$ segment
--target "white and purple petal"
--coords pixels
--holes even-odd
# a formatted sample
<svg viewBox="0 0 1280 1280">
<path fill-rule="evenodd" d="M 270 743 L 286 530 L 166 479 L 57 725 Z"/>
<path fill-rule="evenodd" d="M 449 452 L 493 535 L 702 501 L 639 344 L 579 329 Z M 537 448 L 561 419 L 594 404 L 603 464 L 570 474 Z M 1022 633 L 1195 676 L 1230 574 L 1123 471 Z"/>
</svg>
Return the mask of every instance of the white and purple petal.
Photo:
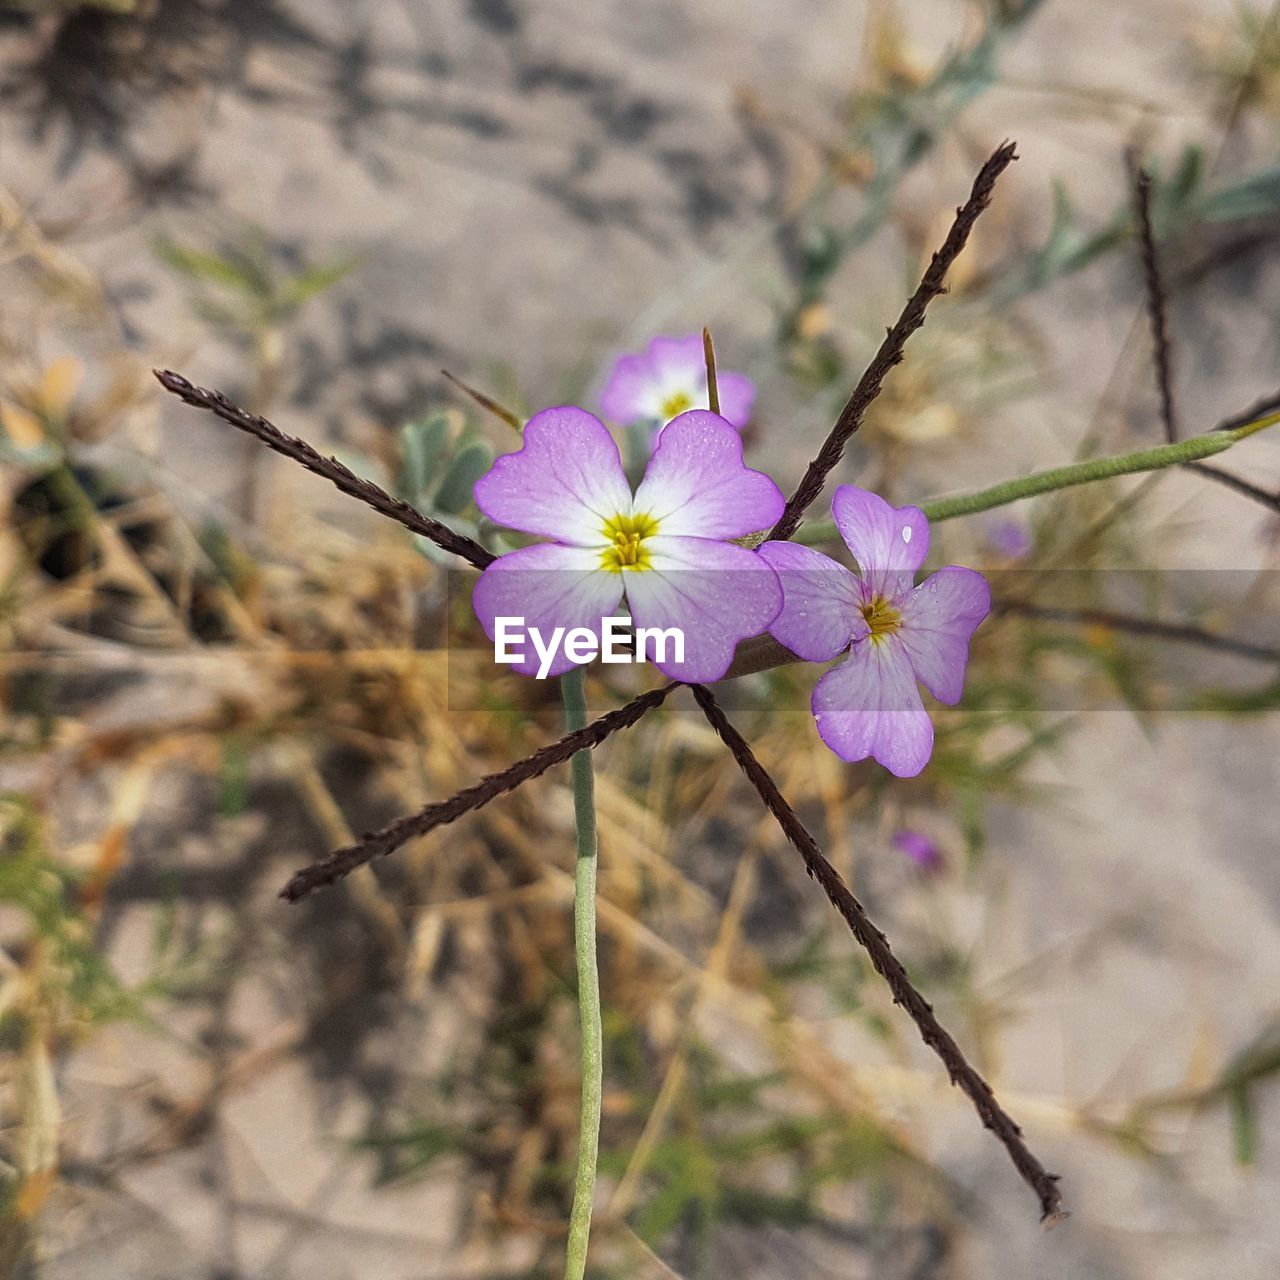
<svg viewBox="0 0 1280 1280">
<path fill-rule="evenodd" d="M 953 706 L 961 698 L 971 636 L 990 611 L 990 590 L 984 577 L 974 570 L 952 566 L 938 571 L 912 590 L 901 603 L 901 626 L 897 636 L 903 645 L 917 677 L 939 701 Z"/>
<path fill-rule="evenodd" d="M 786 501 L 771 477 L 743 466 L 741 437 L 723 418 L 706 410 L 692 410 L 676 417 L 662 433 L 634 499 L 633 511 L 653 517 L 662 536 L 731 539 L 770 527 L 781 514 Z"/>
<path fill-rule="evenodd" d="M 622 423 L 652 421 L 663 424 L 672 416 L 666 409 L 673 401 L 685 408 L 707 405 L 705 362 L 700 334 L 692 334 L 682 337 L 658 337 L 653 339 L 642 353 L 621 356 L 615 363 L 601 397 L 601 406 L 606 415 Z"/>
<path fill-rule="evenodd" d="M 870 630 L 861 612 L 863 586 L 851 571 L 816 550 L 786 541 L 765 542 L 757 553 L 777 571 L 784 598 L 783 608 L 768 629 L 770 634 L 800 658 L 813 662 L 829 662 L 846 648 L 852 639 L 861 639 Z"/>
<path fill-rule="evenodd" d="M 933 751 L 933 725 L 923 706 L 908 657 L 894 636 L 858 641 L 845 661 L 822 677 L 813 690 L 811 705 L 820 737 L 841 759 L 852 762 L 871 757 L 898 777 L 915 777 L 924 767 Z"/>
<path fill-rule="evenodd" d="M 650 357 L 646 353 L 624 355 L 618 358 L 614 364 L 600 398 L 601 409 L 608 418 L 624 425 L 658 418 L 660 411 L 657 398 L 657 388 Z"/>
<path fill-rule="evenodd" d="M 650 341 L 647 352 L 655 382 L 664 389 L 694 389 L 700 383 L 705 397 L 706 383 L 705 351 L 701 333 L 693 333 L 680 336 L 657 336 Z"/>
<path fill-rule="evenodd" d="M 631 511 L 631 497 L 616 444 L 607 428 L 596 418 L 578 407 L 567 406 L 546 409 L 533 416 L 525 426 L 523 447 L 517 452 L 498 457 L 490 470 L 475 483 L 474 494 L 479 509 L 497 524 L 576 546 L 604 546 L 607 541 L 603 528 L 606 521 Z"/>
<path fill-rule="evenodd" d="M 473 587 L 473 608 L 487 637 L 495 640 L 498 617 L 519 619 L 524 629 L 537 628 L 548 645 L 557 627 L 569 630 L 582 626 L 601 636 L 604 618 L 616 615 L 623 592 L 622 574 L 601 569 L 599 550 L 553 544 L 537 544 L 501 556 L 485 569 Z M 524 659 L 512 665 L 514 670 L 525 675 L 538 675 L 541 664 L 531 639 L 523 643 Z M 546 675 L 558 675 L 574 666 L 560 644 Z"/>
<path fill-rule="evenodd" d="M 684 661 L 674 662 L 670 645 L 665 659 L 654 664 L 670 678 L 687 682 L 712 682 L 725 676 L 740 641 L 763 633 L 782 607 L 782 592 L 773 569 L 754 552 L 735 545 L 703 539 L 656 535 L 646 541 L 650 568 L 626 572 L 626 594 L 633 621 L 637 627 L 680 630 L 684 638 Z"/>
<path fill-rule="evenodd" d="M 910 589 L 915 573 L 925 561 L 929 546 L 929 525 L 922 511 L 914 506 L 895 508 L 878 495 L 851 485 L 840 485 L 833 496 L 832 511 L 837 528 L 857 563 L 863 579 L 873 594 L 893 601 Z"/>
<path fill-rule="evenodd" d="M 733 426 L 739 430 L 746 426 L 750 418 L 756 395 L 755 386 L 745 374 L 729 371 L 719 371 L 717 377 L 717 387 L 721 415 Z"/>
</svg>

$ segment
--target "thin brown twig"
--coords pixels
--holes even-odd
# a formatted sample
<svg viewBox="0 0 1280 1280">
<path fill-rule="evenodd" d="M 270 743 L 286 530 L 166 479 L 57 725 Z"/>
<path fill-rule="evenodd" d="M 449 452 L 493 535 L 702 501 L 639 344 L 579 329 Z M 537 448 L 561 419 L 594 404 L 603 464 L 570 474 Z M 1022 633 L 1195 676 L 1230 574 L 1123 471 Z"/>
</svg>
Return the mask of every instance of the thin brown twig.
<svg viewBox="0 0 1280 1280">
<path fill-rule="evenodd" d="M 518 432 L 523 432 L 523 422 L 515 412 L 507 408 L 486 394 L 471 386 L 446 369 L 441 369 L 442 376 L 487 411 L 497 417 Z"/>
<path fill-rule="evenodd" d="M 1203 463 L 1186 463 L 1184 468 L 1201 474 L 1259 503 L 1274 512 L 1280 513 L 1280 492 L 1272 493 L 1233 474 L 1222 470 L 1218 467 Z"/>
<path fill-rule="evenodd" d="M 924 322 L 926 310 L 934 298 L 945 292 L 945 275 L 967 242 L 976 221 L 989 204 L 998 178 L 1017 156 L 1014 142 L 1006 142 L 991 155 L 975 178 L 968 200 L 959 209 L 942 247 L 935 253 L 919 284 L 851 394 L 827 438 L 787 502 L 783 513 L 769 534 L 769 539 L 787 539 L 795 532 L 809 506 L 817 499 L 831 471 L 839 462 L 850 437 L 861 427 L 867 411 L 879 394 L 888 372 L 902 361 L 906 342 Z"/>
<path fill-rule="evenodd" d="M 968 1062 L 959 1046 L 937 1019 L 930 1004 L 913 985 L 904 967 L 893 953 L 885 934 L 875 925 L 823 853 L 744 738 L 732 725 L 708 688 L 697 684 L 690 686 L 701 710 L 803 859 L 809 876 L 817 881 L 889 987 L 895 1002 L 907 1010 L 926 1044 L 940 1057 L 952 1081 L 969 1097 L 984 1126 L 992 1131 L 1005 1147 L 1019 1174 L 1039 1198 L 1042 1221 L 1050 1227 L 1064 1217 L 1057 1175 L 1050 1174 L 1024 1142 L 1021 1129 L 1003 1109 L 986 1081 Z"/>
<path fill-rule="evenodd" d="M 1152 338 L 1162 421 L 1167 442 L 1174 443 L 1179 437 L 1177 410 L 1173 390 L 1172 349 L 1169 337 L 1166 298 L 1151 217 L 1151 177 L 1130 152 L 1128 159 L 1131 174 L 1146 293 L 1147 310 Z"/>
<path fill-rule="evenodd" d="M 599 745 L 617 732 L 635 723 L 677 686 L 673 683 L 636 699 L 578 732 L 540 750 L 448 799 L 401 818 L 299 872 L 281 895 L 293 901 L 318 888 L 344 877 L 357 866 L 395 851 L 404 843 L 485 804 L 567 758 L 584 743 L 582 735 L 591 734 L 591 746 Z M 1144 618 L 1098 609 L 1072 609 L 1043 606 L 1023 600 L 997 600 L 992 607 L 996 614 L 1015 615 L 1041 621 L 1100 626 L 1125 633 L 1191 644 L 1266 662 L 1280 662 L 1280 649 L 1202 629 L 1193 625 Z M 724 681 L 803 661 L 766 635 L 745 643 Z"/>
<path fill-rule="evenodd" d="M 212 413 L 234 427 L 257 438 L 269 448 L 297 462 L 306 469 L 330 482 L 337 488 L 478 568 L 484 570 L 496 557 L 475 541 L 422 514 L 409 504 L 392 496 L 373 482 L 359 477 L 335 458 L 323 456 L 303 440 L 288 435 L 264 418 L 240 408 L 219 392 L 194 385 L 179 374 L 166 370 L 152 370 L 164 388 L 188 404 Z"/>
<path fill-rule="evenodd" d="M 523 759 L 504 770 L 489 775 L 443 801 L 432 803 L 414 814 L 399 819 L 295 873 L 280 892 L 282 898 L 295 903 L 317 889 L 340 880 L 362 865 L 391 853 L 410 840 L 448 824 L 564 762 L 580 750 L 595 748 L 616 732 L 634 724 L 648 712 L 660 705 L 678 685 L 674 682 L 649 691 Z"/>
<path fill-rule="evenodd" d="M 1223 420 L 1211 429 L 1216 432 L 1235 430 L 1240 427 L 1248 425 L 1280 410 L 1280 389 L 1260 398 L 1247 408 Z"/>
<path fill-rule="evenodd" d="M 1037 620 L 1088 626 L 1093 625 L 1130 634 L 1185 643 L 1266 662 L 1280 662 L 1280 647 L 1265 645 L 1205 630 L 1194 625 L 1144 618 L 1097 608 L 1063 608 L 1040 605 L 1029 601 L 1008 599 L 995 602 L 992 610 L 997 614 L 1011 614 Z"/>
<path fill-rule="evenodd" d="M 1151 177 L 1130 152 L 1128 158 L 1131 174 L 1146 292 L 1147 311 L 1152 337 L 1156 378 L 1165 437 L 1171 444 L 1179 438 L 1179 417 L 1173 387 L 1173 349 L 1168 326 L 1168 304 L 1151 217 Z M 1280 511 L 1280 497 L 1218 468 L 1200 463 L 1187 463 L 1183 469 L 1193 470 L 1274 511 Z M 1215 431 L 1233 429 L 1248 424 L 1276 410 L 1280 398 L 1273 394 L 1215 427 Z"/>
<path fill-rule="evenodd" d="M 708 397 L 708 404 L 711 412 L 719 414 L 720 408 L 716 370 L 716 360 L 714 346 L 711 333 L 708 327 L 704 326 L 702 333 Z"/>
</svg>

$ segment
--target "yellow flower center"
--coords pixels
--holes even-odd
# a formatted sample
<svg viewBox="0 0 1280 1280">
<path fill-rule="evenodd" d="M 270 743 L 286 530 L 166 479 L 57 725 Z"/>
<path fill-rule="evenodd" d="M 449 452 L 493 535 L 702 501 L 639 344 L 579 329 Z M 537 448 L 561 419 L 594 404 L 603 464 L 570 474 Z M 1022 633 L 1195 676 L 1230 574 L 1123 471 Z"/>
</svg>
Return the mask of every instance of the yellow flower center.
<svg viewBox="0 0 1280 1280">
<path fill-rule="evenodd" d="M 648 515 L 620 515 L 605 521 L 603 528 L 604 537 L 610 545 L 602 552 L 601 563 L 603 569 L 618 573 L 625 569 L 640 570 L 650 568 L 649 553 L 644 544 L 646 540 L 656 534 L 659 524 Z"/>
<path fill-rule="evenodd" d="M 870 638 L 876 642 L 882 642 L 884 638 L 899 630 L 901 623 L 901 614 L 882 596 L 877 596 L 861 607 L 862 615 L 870 628 Z"/>
<path fill-rule="evenodd" d="M 668 397 L 662 404 L 662 414 L 664 419 L 668 421 L 689 409 L 693 407 L 693 400 L 686 391 L 677 391 Z"/>
</svg>

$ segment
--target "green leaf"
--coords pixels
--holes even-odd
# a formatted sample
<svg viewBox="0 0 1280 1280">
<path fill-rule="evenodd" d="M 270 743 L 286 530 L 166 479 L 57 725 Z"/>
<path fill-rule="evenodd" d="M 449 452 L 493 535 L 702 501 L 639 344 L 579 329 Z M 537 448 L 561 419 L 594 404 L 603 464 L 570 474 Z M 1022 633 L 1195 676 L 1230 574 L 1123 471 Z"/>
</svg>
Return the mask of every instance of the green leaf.
<svg viewBox="0 0 1280 1280">
<path fill-rule="evenodd" d="M 1270 214 L 1280 207 L 1280 165 L 1257 173 L 1232 186 L 1216 192 L 1206 198 L 1199 206 L 1198 213 L 1203 220 L 1210 222 L 1228 222 Z"/>
<path fill-rule="evenodd" d="M 1079 216 L 1065 184 L 1059 180 L 1054 181 L 1054 218 L 1044 245 L 1025 256 L 992 295 L 997 303 L 1006 302 L 1087 267 L 1094 261 L 1124 242 L 1132 230 L 1127 210 L 1122 208 L 1099 230 L 1087 234 L 1081 226 Z"/>
<path fill-rule="evenodd" d="M 1192 206 L 1203 184 L 1204 172 L 1204 150 L 1199 145 L 1191 144 L 1184 148 L 1178 167 L 1167 183 L 1161 183 L 1157 191 L 1159 208 L 1157 221 L 1170 220 Z"/>
<path fill-rule="evenodd" d="M 402 462 L 400 479 L 401 491 L 413 500 L 426 492 L 430 482 L 435 479 L 444 455 L 449 435 L 449 416 L 441 411 L 422 421 L 408 424 L 400 433 Z"/>
<path fill-rule="evenodd" d="M 1195 694 L 1184 703 L 1186 709 L 1220 715 L 1247 715 L 1271 712 L 1280 706 L 1280 677 L 1276 677 L 1264 684 L 1251 689 L 1207 689 Z"/>
<path fill-rule="evenodd" d="M 207 297 L 195 297 L 190 300 L 192 311 L 200 319 L 213 328 L 224 329 L 239 333 L 252 330 L 253 320 L 249 309 L 238 309 L 215 301 Z"/>
<path fill-rule="evenodd" d="M 461 512 L 471 503 L 474 484 L 491 466 L 494 456 L 488 444 L 480 440 L 473 440 L 457 453 L 435 495 L 434 505 L 442 514 L 453 515 Z"/>
<path fill-rule="evenodd" d="M 246 743 L 241 735 L 229 734 L 223 739 L 219 796 L 219 815 L 227 818 L 240 816 L 247 810 L 248 804 L 250 758 Z"/>
<path fill-rule="evenodd" d="M 189 248 L 162 236 L 154 236 L 152 240 L 152 248 L 161 261 L 180 274 L 194 280 L 216 284 L 228 289 L 260 298 L 268 288 L 268 282 L 248 263 L 236 261 L 230 257 Z"/>
<path fill-rule="evenodd" d="M 40 998 L 70 1001 L 72 1016 L 99 1022 L 126 1016 L 141 1016 L 137 1000 L 125 989 L 93 943 L 91 930 L 87 928 L 75 889 L 78 880 L 47 855 L 38 817 L 28 798 L 12 793 L 0 793 L 0 907 L 11 907 L 27 918 L 29 940 L 37 938 L 49 956 L 43 983 L 49 987 Z"/>
<path fill-rule="evenodd" d="M 1256 1110 L 1250 1090 L 1243 1085 L 1230 1091 L 1227 1099 L 1232 1121 L 1234 1154 L 1237 1162 L 1243 1166 L 1255 1163 L 1259 1147 Z"/>
<path fill-rule="evenodd" d="M 364 255 L 352 255 L 332 262 L 307 268 L 287 281 L 281 291 L 279 300 L 282 308 L 291 311 L 334 286 L 364 262 Z"/>
<path fill-rule="evenodd" d="M 467 1150 L 474 1136 L 459 1128 L 424 1121 L 402 1131 L 368 1136 L 354 1140 L 353 1147 L 377 1153 L 380 1165 L 376 1181 L 380 1184 L 412 1178 L 429 1170 L 436 1161 L 445 1156 Z"/>
</svg>

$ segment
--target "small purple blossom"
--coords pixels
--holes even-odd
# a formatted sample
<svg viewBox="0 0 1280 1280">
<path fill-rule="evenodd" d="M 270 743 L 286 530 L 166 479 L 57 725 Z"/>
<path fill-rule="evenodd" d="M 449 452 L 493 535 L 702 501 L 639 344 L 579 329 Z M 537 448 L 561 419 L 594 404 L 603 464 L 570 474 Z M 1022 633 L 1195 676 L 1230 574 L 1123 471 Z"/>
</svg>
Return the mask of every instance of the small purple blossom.
<svg viewBox="0 0 1280 1280">
<path fill-rule="evenodd" d="M 891 838 L 891 844 L 924 871 L 934 871 L 940 868 L 942 864 L 941 850 L 933 839 L 920 831 L 912 829 L 900 829 Z"/>
<path fill-rule="evenodd" d="M 768 542 L 759 552 L 779 573 L 785 605 L 768 630 L 776 639 L 806 661 L 828 662 L 849 647 L 848 657 L 818 681 L 810 702 L 822 740 L 846 762 L 872 757 L 898 777 L 917 776 L 932 754 L 934 728 L 917 689 L 917 679 L 941 702 L 954 705 L 961 696 L 970 638 L 990 610 L 990 592 L 984 577 L 970 569 L 947 566 L 914 587 L 914 577 L 929 552 L 929 527 L 923 512 L 914 507 L 895 508 L 876 495 L 847 484 L 836 489 L 832 509 L 837 527 L 859 568 L 858 575 L 817 551 L 788 542 Z"/>
<path fill-rule="evenodd" d="M 1022 522 L 1008 517 L 991 522 L 987 531 L 988 541 L 997 554 L 1003 558 L 1012 561 L 1022 560 L 1032 549 L 1033 543 L 1029 532 Z"/>
<path fill-rule="evenodd" d="M 615 362 L 600 399 L 605 416 L 620 424 L 652 422 L 662 426 L 689 409 L 708 409 L 707 378 L 702 335 L 696 333 L 681 337 L 654 337 L 644 352 L 620 356 Z M 745 375 L 729 371 L 716 371 L 721 416 L 738 430 L 748 422 L 755 397 L 755 387 Z"/>
<path fill-rule="evenodd" d="M 770 477 L 743 466 L 741 438 L 724 419 L 704 409 L 680 414 L 663 433 L 633 496 L 613 436 L 596 417 L 577 407 L 558 407 L 539 412 L 526 424 L 522 449 L 499 458 L 474 487 L 476 504 L 492 521 L 551 540 L 502 555 L 482 573 L 473 592 L 473 608 L 487 635 L 494 640 L 497 617 L 517 617 L 547 636 L 557 628 L 585 627 L 598 636 L 624 599 L 635 627 L 682 630 L 685 660 L 653 659 L 669 678 L 690 682 L 714 681 L 725 675 L 739 641 L 763 633 L 783 605 L 776 573 L 755 552 L 729 541 L 770 526 L 782 513 L 785 498 Z M 559 674 L 576 664 L 562 649 L 545 673 Z M 532 657 L 513 666 L 523 674 L 537 674 L 539 663 Z"/>
</svg>

